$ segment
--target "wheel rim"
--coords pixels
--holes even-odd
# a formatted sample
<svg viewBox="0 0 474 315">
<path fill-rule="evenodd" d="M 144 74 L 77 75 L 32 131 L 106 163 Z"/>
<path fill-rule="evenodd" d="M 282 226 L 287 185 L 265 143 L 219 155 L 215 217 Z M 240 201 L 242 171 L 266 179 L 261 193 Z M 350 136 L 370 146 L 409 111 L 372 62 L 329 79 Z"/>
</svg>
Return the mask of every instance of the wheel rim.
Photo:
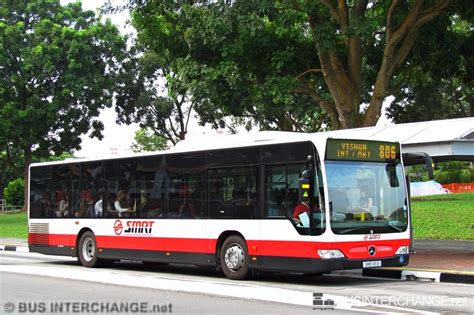
<svg viewBox="0 0 474 315">
<path fill-rule="evenodd" d="M 95 254 L 95 248 L 94 241 L 90 238 L 86 238 L 84 242 L 83 241 L 82 251 L 82 255 L 85 261 L 90 262 L 94 258 Z"/>
<path fill-rule="evenodd" d="M 245 255 L 243 250 L 240 245 L 236 244 L 232 244 L 232 245 L 228 247 L 225 253 L 224 257 L 225 263 L 228 268 L 233 271 L 237 271 L 243 267 L 244 263 L 244 259 Z"/>
</svg>

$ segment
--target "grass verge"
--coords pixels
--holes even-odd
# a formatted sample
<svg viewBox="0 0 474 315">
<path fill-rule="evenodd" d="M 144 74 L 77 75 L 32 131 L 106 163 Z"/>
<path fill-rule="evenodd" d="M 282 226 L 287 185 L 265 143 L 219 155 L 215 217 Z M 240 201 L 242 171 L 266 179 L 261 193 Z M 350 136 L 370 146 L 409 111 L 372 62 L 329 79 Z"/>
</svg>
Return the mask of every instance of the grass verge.
<svg viewBox="0 0 474 315">
<path fill-rule="evenodd" d="M 474 193 L 459 193 L 457 194 L 446 194 L 412 198 L 412 216 L 414 231 L 414 239 L 420 239 L 453 240 L 474 240 L 474 228 L 470 228 L 474 221 Z"/>
<path fill-rule="evenodd" d="M 15 238 L 27 239 L 28 232 L 27 223 L 27 212 L 18 212 L 16 213 L 0 214 L 0 237 Z"/>
</svg>

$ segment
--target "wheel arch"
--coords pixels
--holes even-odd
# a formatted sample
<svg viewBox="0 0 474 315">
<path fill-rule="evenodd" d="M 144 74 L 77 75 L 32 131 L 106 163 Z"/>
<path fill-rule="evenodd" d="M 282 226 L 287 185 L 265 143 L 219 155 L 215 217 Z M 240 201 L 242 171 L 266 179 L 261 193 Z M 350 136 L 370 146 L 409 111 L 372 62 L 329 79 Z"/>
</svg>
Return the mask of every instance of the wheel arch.
<svg viewBox="0 0 474 315">
<path fill-rule="evenodd" d="M 78 257 L 79 253 L 78 254 L 79 248 L 79 243 L 81 238 L 83 234 L 87 232 L 92 232 L 95 236 L 95 234 L 90 228 L 86 227 L 83 227 L 78 233 L 76 237 L 75 244 L 75 249 L 73 258 L 74 257 Z"/>
<path fill-rule="evenodd" d="M 221 267 L 220 262 L 220 254 L 224 241 L 229 237 L 233 235 L 240 236 L 247 244 L 247 241 L 243 235 L 243 234 L 237 231 L 233 230 L 227 230 L 223 232 L 219 235 L 219 236 L 216 243 L 215 253 L 216 265 L 217 268 L 220 272 Z"/>
</svg>

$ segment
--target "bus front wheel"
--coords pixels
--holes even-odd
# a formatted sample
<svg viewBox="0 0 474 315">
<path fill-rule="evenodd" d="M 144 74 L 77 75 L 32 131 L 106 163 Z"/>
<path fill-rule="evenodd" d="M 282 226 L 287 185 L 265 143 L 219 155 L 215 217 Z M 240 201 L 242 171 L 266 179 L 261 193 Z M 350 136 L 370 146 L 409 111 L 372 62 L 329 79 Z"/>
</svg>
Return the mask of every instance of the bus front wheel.
<svg viewBox="0 0 474 315">
<path fill-rule="evenodd" d="M 220 262 L 222 269 L 224 273 L 229 279 L 238 280 L 242 280 L 247 278 L 249 274 L 249 259 L 247 245 L 245 241 L 242 237 L 236 235 L 232 235 L 225 240 L 222 246 L 220 254 Z"/>
<path fill-rule="evenodd" d="M 101 261 L 98 259 L 98 252 L 96 240 L 95 235 L 90 231 L 86 231 L 81 237 L 79 242 L 78 255 L 78 259 L 81 264 L 86 267 L 97 267 Z"/>
</svg>

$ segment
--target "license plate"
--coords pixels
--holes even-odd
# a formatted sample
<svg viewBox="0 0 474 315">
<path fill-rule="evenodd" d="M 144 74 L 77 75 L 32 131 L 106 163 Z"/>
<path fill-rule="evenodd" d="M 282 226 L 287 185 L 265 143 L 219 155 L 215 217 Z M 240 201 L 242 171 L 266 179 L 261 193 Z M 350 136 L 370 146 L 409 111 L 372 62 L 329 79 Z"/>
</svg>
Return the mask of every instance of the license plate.
<svg viewBox="0 0 474 315">
<path fill-rule="evenodd" d="M 363 268 L 382 267 L 380 266 L 382 265 L 380 260 L 376 261 L 364 261 L 363 264 Z"/>
</svg>

